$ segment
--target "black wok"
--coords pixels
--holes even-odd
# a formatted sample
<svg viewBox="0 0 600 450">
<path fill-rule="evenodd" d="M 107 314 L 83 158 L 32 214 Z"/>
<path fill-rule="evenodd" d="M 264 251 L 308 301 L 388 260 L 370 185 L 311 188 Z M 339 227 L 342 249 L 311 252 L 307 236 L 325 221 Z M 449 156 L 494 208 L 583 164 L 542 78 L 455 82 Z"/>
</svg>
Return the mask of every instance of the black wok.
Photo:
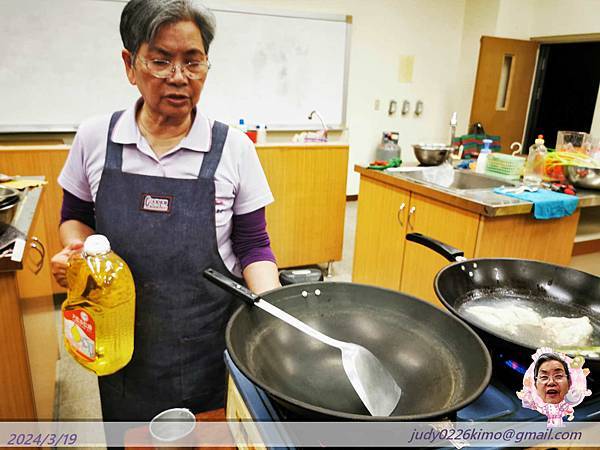
<svg viewBox="0 0 600 450">
<path fill-rule="evenodd" d="M 242 306 L 231 317 L 226 330 L 227 348 L 236 366 L 254 383 L 266 391 L 272 399 L 303 418 L 326 420 L 420 420 L 444 417 L 474 401 L 484 390 L 491 376 L 491 362 L 489 354 L 478 336 L 458 319 L 424 301 L 390 290 L 350 283 L 319 283 L 290 285 L 264 294 L 266 300 L 331 337 L 363 345 L 375 354 L 390 372 L 402 389 L 402 395 L 397 407 L 390 417 L 372 417 L 356 394 L 343 369 L 339 350 L 316 341 L 256 307 Z"/>
<path fill-rule="evenodd" d="M 575 317 L 588 316 L 594 330 L 589 345 L 596 346 L 600 344 L 600 277 L 570 268 L 532 260 L 504 258 L 482 258 L 465 260 L 461 250 L 417 233 L 410 233 L 405 237 L 410 241 L 425 245 L 454 263 L 443 268 L 435 277 L 434 288 L 437 296 L 448 310 L 466 322 L 479 334 L 494 356 L 498 355 L 503 358 L 503 365 L 507 360 L 515 362 L 526 369 L 531 362 L 531 356 L 539 346 L 537 342 L 524 342 L 507 333 L 503 333 L 485 326 L 464 313 L 466 306 L 480 305 L 497 306 L 506 302 L 531 308 L 543 317 Z M 600 372 L 600 357 L 585 356 L 587 366 L 591 371 L 590 379 L 595 374 L 597 379 Z"/>
</svg>

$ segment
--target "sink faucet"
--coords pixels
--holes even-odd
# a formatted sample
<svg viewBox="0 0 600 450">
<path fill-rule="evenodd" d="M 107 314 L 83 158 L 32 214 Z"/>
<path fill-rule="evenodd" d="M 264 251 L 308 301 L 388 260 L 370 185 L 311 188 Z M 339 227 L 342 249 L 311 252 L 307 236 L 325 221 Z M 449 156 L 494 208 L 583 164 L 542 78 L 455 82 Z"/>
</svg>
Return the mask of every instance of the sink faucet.
<svg viewBox="0 0 600 450">
<path fill-rule="evenodd" d="M 314 115 L 316 115 L 320 121 L 322 126 L 322 129 L 320 133 L 321 133 L 324 138 L 327 138 L 327 131 L 328 131 L 324 121 L 321 115 L 315 110 L 313 110 L 309 115 L 307 119 L 312 120 Z"/>
</svg>

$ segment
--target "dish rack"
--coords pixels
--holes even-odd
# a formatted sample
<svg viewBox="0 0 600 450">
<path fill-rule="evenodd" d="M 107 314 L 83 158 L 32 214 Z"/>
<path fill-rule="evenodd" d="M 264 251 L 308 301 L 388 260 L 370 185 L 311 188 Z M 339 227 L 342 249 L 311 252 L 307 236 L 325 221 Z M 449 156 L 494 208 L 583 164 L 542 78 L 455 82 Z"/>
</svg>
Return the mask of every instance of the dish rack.
<svg viewBox="0 0 600 450">
<path fill-rule="evenodd" d="M 496 177 L 500 177 L 509 180 L 519 180 L 522 174 L 524 166 L 527 158 L 499 153 L 492 153 L 488 155 L 486 164 L 485 173 Z"/>
</svg>

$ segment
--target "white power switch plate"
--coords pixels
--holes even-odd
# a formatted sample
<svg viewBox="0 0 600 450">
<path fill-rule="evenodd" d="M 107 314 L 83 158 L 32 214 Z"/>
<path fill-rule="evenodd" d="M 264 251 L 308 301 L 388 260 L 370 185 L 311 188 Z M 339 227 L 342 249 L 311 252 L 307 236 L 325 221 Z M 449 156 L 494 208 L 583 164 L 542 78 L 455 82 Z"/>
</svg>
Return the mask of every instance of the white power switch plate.
<svg viewBox="0 0 600 450">
<path fill-rule="evenodd" d="M 380 109 L 380 99 L 375 99 L 374 104 L 374 109 L 375 111 L 379 111 Z"/>
</svg>

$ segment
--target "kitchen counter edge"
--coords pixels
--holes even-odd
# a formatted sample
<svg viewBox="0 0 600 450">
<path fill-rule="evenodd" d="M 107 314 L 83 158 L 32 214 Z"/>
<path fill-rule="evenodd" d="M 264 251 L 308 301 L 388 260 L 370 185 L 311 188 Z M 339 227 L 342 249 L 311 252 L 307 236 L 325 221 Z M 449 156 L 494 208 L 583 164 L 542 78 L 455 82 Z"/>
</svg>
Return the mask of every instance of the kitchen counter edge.
<svg viewBox="0 0 600 450">
<path fill-rule="evenodd" d="M 418 183 L 402 175 L 402 172 L 390 173 L 369 169 L 360 165 L 354 165 L 354 171 L 369 178 L 400 188 L 405 189 L 465 210 L 490 217 L 494 217 L 521 214 L 528 214 L 532 212 L 533 207 L 532 203 L 487 191 L 486 195 L 494 200 L 493 204 L 480 201 L 473 197 L 484 190 L 456 190 L 439 188 L 430 184 Z M 600 206 L 600 195 L 590 191 L 578 190 L 577 196 L 579 199 L 578 208 Z"/>
<path fill-rule="evenodd" d="M 27 240 L 29 237 L 30 229 L 42 194 L 43 186 L 33 188 L 29 188 L 22 194 L 22 198 L 20 202 L 19 209 L 15 215 L 12 225 L 24 234 Z M 21 260 L 14 261 L 9 257 L 0 258 L 0 272 L 7 272 L 19 270 L 23 268 L 21 255 Z M 45 180 L 45 176 L 30 176 L 21 178 Z"/>
</svg>

